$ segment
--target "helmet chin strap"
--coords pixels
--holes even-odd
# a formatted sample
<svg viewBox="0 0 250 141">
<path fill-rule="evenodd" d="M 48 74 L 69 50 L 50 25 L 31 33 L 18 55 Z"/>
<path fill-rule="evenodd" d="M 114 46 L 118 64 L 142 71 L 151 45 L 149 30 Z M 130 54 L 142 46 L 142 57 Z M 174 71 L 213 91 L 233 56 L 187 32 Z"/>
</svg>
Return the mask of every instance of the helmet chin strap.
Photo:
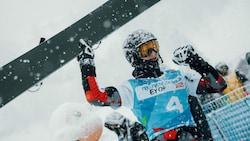
<svg viewBox="0 0 250 141">
<path fill-rule="evenodd" d="M 158 56 L 159 64 L 163 64 L 164 61 L 163 60 L 160 54 L 158 52 Z"/>
<path fill-rule="evenodd" d="M 141 59 L 138 59 L 138 61 L 136 65 L 134 65 L 135 67 L 135 69 L 132 74 L 135 78 L 155 78 L 160 77 L 163 73 L 160 68 L 160 64 L 164 62 L 163 61 L 160 55 L 159 56 L 158 60 L 154 61 L 150 61 Z"/>
<path fill-rule="evenodd" d="M 149 71 L 145 69 L 144 70 L 136 69 L 136 67 L 132 74 L 136 79 L 139 78 L 156 78 L 160 77 L 163 73 L 160 69 L 156 69 L 153 71 Z"/>
</svg>

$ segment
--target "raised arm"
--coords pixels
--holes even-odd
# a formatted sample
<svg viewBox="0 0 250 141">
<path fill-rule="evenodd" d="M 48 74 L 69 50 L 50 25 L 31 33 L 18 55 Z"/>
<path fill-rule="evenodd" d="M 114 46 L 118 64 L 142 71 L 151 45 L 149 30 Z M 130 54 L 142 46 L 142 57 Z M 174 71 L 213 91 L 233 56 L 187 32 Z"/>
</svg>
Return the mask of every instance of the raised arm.
<svg viewBox="0 0 250 141">
<path fill-rule="evenodd" d="M 94 52 L 91 46 L 90 46 L 82 39 L 80 39 L 79 43 L 79 47 L 83 49 L 82 50 L 78 56 L 77 59 L 79 61 L 82 77 L 82 83 L 86 98 L 88 102 L 94 105 L 99 106 L 108 106 L 117 107 L 121 105 L 120 95 L 115 87 L 107 87 L 102 91 L 100 90 L 96 81 L 96 75 L 94 59 Z"/>
<path fill-rule="evenodd" d="M 181 65 L 190 66 L 190 68 L 196 71 L 201 74 L 202 77 L 199 83 L 197 90 L 197 94 L 208 93 L 214 93 L 221 92 L 227 87 L 226 82 L 219 74 L 214 68 L 195 52 L 194 48 L 190 45 L 186 45 L 188 46 L 180 47 L 174 51 L 174 56 L 173 60 L 176 64 Z"/>
</svg>

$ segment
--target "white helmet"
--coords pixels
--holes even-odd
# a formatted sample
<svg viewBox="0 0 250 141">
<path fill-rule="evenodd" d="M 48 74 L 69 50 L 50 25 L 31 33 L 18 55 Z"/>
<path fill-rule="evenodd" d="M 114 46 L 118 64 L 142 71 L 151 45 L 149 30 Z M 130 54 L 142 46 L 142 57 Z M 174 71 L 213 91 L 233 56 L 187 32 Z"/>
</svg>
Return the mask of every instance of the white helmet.
<svg viewBox="0 0 250 141">
<path fill-rule="evenodd" d="M 156 40 L 156 37 L 151 33 L 147 31 L 140 29 L 135 31 L 131 34 L 129 34 L 127 38 L 124 42 L 123 48 L 125 56 L 127 60 L 132 66 L 133 67 L 137 68 L 138 63 L 136 63 L 142 59 L 140 58 L 139 55 L 137 48 L 138 47 L 143 44 L 151 40 Z"/>
</svg>

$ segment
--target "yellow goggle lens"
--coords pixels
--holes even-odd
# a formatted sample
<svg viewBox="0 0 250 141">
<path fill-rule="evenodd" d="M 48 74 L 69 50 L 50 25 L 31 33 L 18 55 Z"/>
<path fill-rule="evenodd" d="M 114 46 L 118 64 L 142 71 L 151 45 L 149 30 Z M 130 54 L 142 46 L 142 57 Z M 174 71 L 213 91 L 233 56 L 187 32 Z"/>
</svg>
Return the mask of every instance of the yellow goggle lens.
<svg viewBox="0 0 250 141">
<path fill-rule="evenodd" d="M 138 47 L 139 56 L 142 58 L 144 58 L 148 56 L 152 53 L 153 50 L 157 52 L 159 51 L 159 46 L 157 41 L 156 40 L 152 40 L 150 41 L 149 41 L 143 44 Z"/>
</svg>

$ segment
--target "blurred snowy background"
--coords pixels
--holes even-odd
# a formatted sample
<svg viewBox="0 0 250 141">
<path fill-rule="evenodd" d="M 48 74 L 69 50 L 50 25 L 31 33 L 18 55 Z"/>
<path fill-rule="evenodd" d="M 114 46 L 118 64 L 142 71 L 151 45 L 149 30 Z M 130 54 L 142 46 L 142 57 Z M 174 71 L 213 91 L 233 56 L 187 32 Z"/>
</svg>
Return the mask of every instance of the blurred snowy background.
<svg viewBox="0 0 250 141">
<path fill-rule="evenodd" d="M 204 58 L 214 65 L 220 61 L 224 61 L 233 68 L 240 58 L 244 56 L 245 52 L 250 51 L 250 26 L 250 17 L 249 0 L 211 0 L 207 1 L 203 0 L 163 0 L 103 40 L 100 46 L 96 51 L 97 79 L 100 87 L 112 85 L 119 83 L 130 78 L 132 69 L 125 59 L 121 48 L 124 40 L 128 34 L 137 29 L 145 29 L 155 34 L 159 41 L 161 54 L 166 64 L 173 68 L 178 67 L 171 62 L 172 53 L 175 48 L 188 44 L 192 44 Z M 0 0 L 0 15 L 1 19 L 0 28 L 0 66 L 2 66 L 38 45 L 40 37 L 50 38 L 84 16 L 105 2 L 105 0 L 45 0 L 41 1 L 35 0 Z M 49 141 L 49 120 L 53 111 L 60 105 L 67 102 L 84 103 L 85 100 L 81 83 L 81 76 L 79 67 L 76 58 L 42 81 L 42 85 L 38 92 L 26 92 L 0 109 L 0 140 L 3 141 Z M 107 110 L 97 110 L 102 117 L 111 109 L 107 108 Z M 37 90 L 36 85 L 29 90 Z M 122 109 L 121 112 L 125 113 L 126 109 Z M 126 115 L 133 118 L 130 113 Z"/>
</svg>

